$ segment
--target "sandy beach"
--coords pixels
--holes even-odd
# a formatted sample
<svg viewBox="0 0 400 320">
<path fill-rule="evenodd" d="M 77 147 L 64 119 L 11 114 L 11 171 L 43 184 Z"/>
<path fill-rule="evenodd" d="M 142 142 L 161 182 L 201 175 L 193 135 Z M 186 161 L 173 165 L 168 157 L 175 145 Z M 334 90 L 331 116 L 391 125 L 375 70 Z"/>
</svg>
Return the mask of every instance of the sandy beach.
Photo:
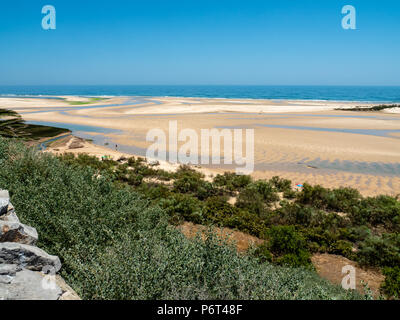
<svg viewBox="0 0 400 320">
<path fill-rule="evenodd" d="M 149 130 L 158 128 L 167 133 L 170 121 L 177 121 L 178 130 L 189 128 L 199 133 L 201 129 L 224 128 L 253 128 L 255 135 L 255 169 L 252 175 L 257 178 L 269 178 L 275 175 L 290 179 L 296 184 L 307 182 L 331 187 L 348 186 L 358 188 L 363 195 L 387 194 L 395 195 L 400 193 L 400 110 L 390 109 L 385 112 L 355 112 L 334 110 L 338 108 L 349 108 L 357 106 L 370 106 L 370 103 L 328 101 L 308 101 L 232 99 L 186 98 L 158 97 L 108 97 L 108 99 L 94 102 L 80 97 L 57 97 L 65 99 L 0 98 L 0 106 L 18 111 L 27 122 L 56 124 L 71 129 L 74 135 L 87 139 L 92 139 L 93 143 L 85 142 L 82 148 L 70 150 L 67 145 L 57 148 L 59 152 L 69 151 L 82 152 L 98 155 L 109 154 L 117 158 L 123 154 L 144 156 L 146 150 L 152 142 L 146 142 L 146 135 Z M 232 166 L 223 164 L 218 165 L 202 166 L 209 174 L 232 170 Z M 173 168 L 177 166 L 165 163 L 164 168 Z M 76 105 L 70 102 L 81 102 L 84 104 Z"/>
</svg>

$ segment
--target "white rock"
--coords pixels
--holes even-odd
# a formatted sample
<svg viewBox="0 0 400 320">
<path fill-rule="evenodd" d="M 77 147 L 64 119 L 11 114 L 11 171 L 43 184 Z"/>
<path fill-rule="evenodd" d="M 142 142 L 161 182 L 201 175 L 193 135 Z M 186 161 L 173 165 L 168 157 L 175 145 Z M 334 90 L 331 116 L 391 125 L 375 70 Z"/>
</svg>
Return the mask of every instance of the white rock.
<svg viewBox="0 0 400 320">
<path fill-rule="evenodd" d="M 62 294 L 61 288 L 51 278 L 45 279 L 42 273 L 24 269 L 18 272 L 12 277 L 8 283 L 0 283 L 0 300 L 57 300 Z"/>
<path fill-rule="evenodd" d="M 5 243 L 0 243 L 0 264 L 15 264 L 23 268 L 36 271 L 41 271 L 45 269 L 50 270 L 55 273 L 59 271 L 61 267 L 61 262 L 57 256 L 50 255 L 41 249 L 33 246 L 24 244 L 8 242 L 3 242 Z"/>
<path fill-rule="evenodd" d="M 38 234 L 35 228 L 28 226 L 18 222 L 0 221 L 0 242 L 15 242 L 32 245 L 36 243 L 38 239 Z"/>
</svg>

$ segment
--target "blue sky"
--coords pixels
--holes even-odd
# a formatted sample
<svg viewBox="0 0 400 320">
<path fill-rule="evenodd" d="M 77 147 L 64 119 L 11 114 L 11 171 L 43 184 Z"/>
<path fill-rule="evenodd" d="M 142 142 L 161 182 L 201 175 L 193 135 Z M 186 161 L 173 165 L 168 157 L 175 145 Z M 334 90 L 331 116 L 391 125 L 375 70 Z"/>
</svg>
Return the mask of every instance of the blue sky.
<svg viewBox="0 0 400 320">
<path fill-rule="evenodd" d="M 225 0 L 143 0 L 83 1 L 67 0 L 3 0 L 0 4 L 0 85 L 89 84 L 223 84 L 300 85 L 400 85 L 400 0 L 313 0 L 249 0 L 245 1 Z M 341 8 L 349 3 L 357 9 L 357 30 L 344 30 L 341 26 Z M 55 6 L 57 13 L 57 29 L 46 31 L 41 29 L 42 7 L 48 4 Z"/>
</svg>

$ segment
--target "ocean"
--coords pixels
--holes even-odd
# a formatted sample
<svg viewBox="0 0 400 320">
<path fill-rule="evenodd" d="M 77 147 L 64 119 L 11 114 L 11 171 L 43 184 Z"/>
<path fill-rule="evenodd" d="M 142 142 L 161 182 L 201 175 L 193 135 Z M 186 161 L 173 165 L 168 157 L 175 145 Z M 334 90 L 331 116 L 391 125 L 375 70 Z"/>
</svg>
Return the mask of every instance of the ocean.
<svg viewBox="0 0 400 320">
<path fill-rule="evenodd" d="M 107 86 L 103 85 L 93 85 L 71 86 L 51 85 L 49 86 L 0 86 L 0 97 L 6 97 L 19 96 L 28 97 L 70 95 L 85 96 L 132 96 L 183 97 L 212 98 L 229 98 L 236 99 L 243 98 L 252 99 L 293 100 L 319 100 L 342 101 L 383 102 L 400 102 L 400 86 L 286 86 L 280 86 L 218 85 L 111 85 Z"/>
</svg>

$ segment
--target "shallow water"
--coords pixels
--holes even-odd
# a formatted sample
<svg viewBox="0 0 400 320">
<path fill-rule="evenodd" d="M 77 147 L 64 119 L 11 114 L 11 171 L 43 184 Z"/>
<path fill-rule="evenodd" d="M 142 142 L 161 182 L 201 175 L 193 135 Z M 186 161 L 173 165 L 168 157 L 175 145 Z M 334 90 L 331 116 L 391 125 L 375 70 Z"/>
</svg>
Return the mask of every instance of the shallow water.
<svg viewBox="0 0 400 320">
<path fill-rule="evenodd" d="M 33 114 L 51 112 L 59 112 L 62 114 L 68 114 L 65 112 L 69 111 L 73 111 L 89 109 L 96 109 L 114 107 L 118 107 L 134 105 L 141 105 L 145 103 L 161 104 L 161 102 L 154 100 L 146 99 L 138 97 L 133 97 L 131 98 L 130 98 L 126 101 L 122 103 L 118 104 L 110 104 L 88 105 L 90 106 L 83 105 L 69 106 L 63 107 L 59 107 L 52 109 L 46 108 L 46 110 L 35 111 L 27 112 L 22 113 L 25 114 Z M 131 108 L 134 109 L 134 107 Z"/>
<path fill-rule="evenodd" d="M 319 158 L 302 162 L 283 162 L 261 163 L 255 163 L 255 170 L 260 171 L 264 171 L 268 170 L 273 171 L 284 171 L 321 174 L 322 173 L 327 173 L 344 172 L 366 174 L 381 176 L 400 176 L 400 163 L 369 162 L 342 160 L 337 159 L 333 161 L 325 160 Z"/>
<path fill-rule="evenodd" d="M 390 133 L 400 133 L 400 129 L 358 129 L 332 128 L 314 127 L 302 126 L 296 126 L 282 125 L 260 124 L 255 124 L 255 126 L 260 126 L 274 128 L 288 129 L 297 130 L 306 130 L 310 131 L 329 132 L 347 133 L 351 134 L 372 135 L 370 136 L 386 137 L 400 139 L 400 137 L 394 136 L 390 136 Z"/>
<path fill-rule="evenodd" d="M 269 115 L 269 117 L 251 117 L 253 118 L 247 117 L 240 117 L 230 118 L 227 120 L 269 120 L 278 118 L 280 119 L 285 118 L 308 117 L 332 118 L 343 118 L 366 119 L 374 119 L 388 121 L 396 120 L 400 120 L 400 117 L 383 116 L 373 115 L 360 115 L 356 114 L 350 115 L 328 115 L 320 114 L 322 115 L 314 114 L 299 114 L 297 113 L 288 115 L 286 112 L 286 114 L 282 113 L 274 113 Z M 243 113 L 241 114 L 245 114 L 247 113 Z"/>
<path fill-rule="evenodd" d="M 66 123 L 57 122 L 37 121 L 27 121 L 28 124 L 31 124 L 49 126 L 59 128 L 64 128 L 69 130 L 74 134 L 77 132 L 88 132 L 103 133 L 107 134 L 108 133 L 112 133 L 119 134 L 123 132 L 120 130 L 115 129 L 107 128 L 92 126 L 76 124 Z"/>
</svg>

